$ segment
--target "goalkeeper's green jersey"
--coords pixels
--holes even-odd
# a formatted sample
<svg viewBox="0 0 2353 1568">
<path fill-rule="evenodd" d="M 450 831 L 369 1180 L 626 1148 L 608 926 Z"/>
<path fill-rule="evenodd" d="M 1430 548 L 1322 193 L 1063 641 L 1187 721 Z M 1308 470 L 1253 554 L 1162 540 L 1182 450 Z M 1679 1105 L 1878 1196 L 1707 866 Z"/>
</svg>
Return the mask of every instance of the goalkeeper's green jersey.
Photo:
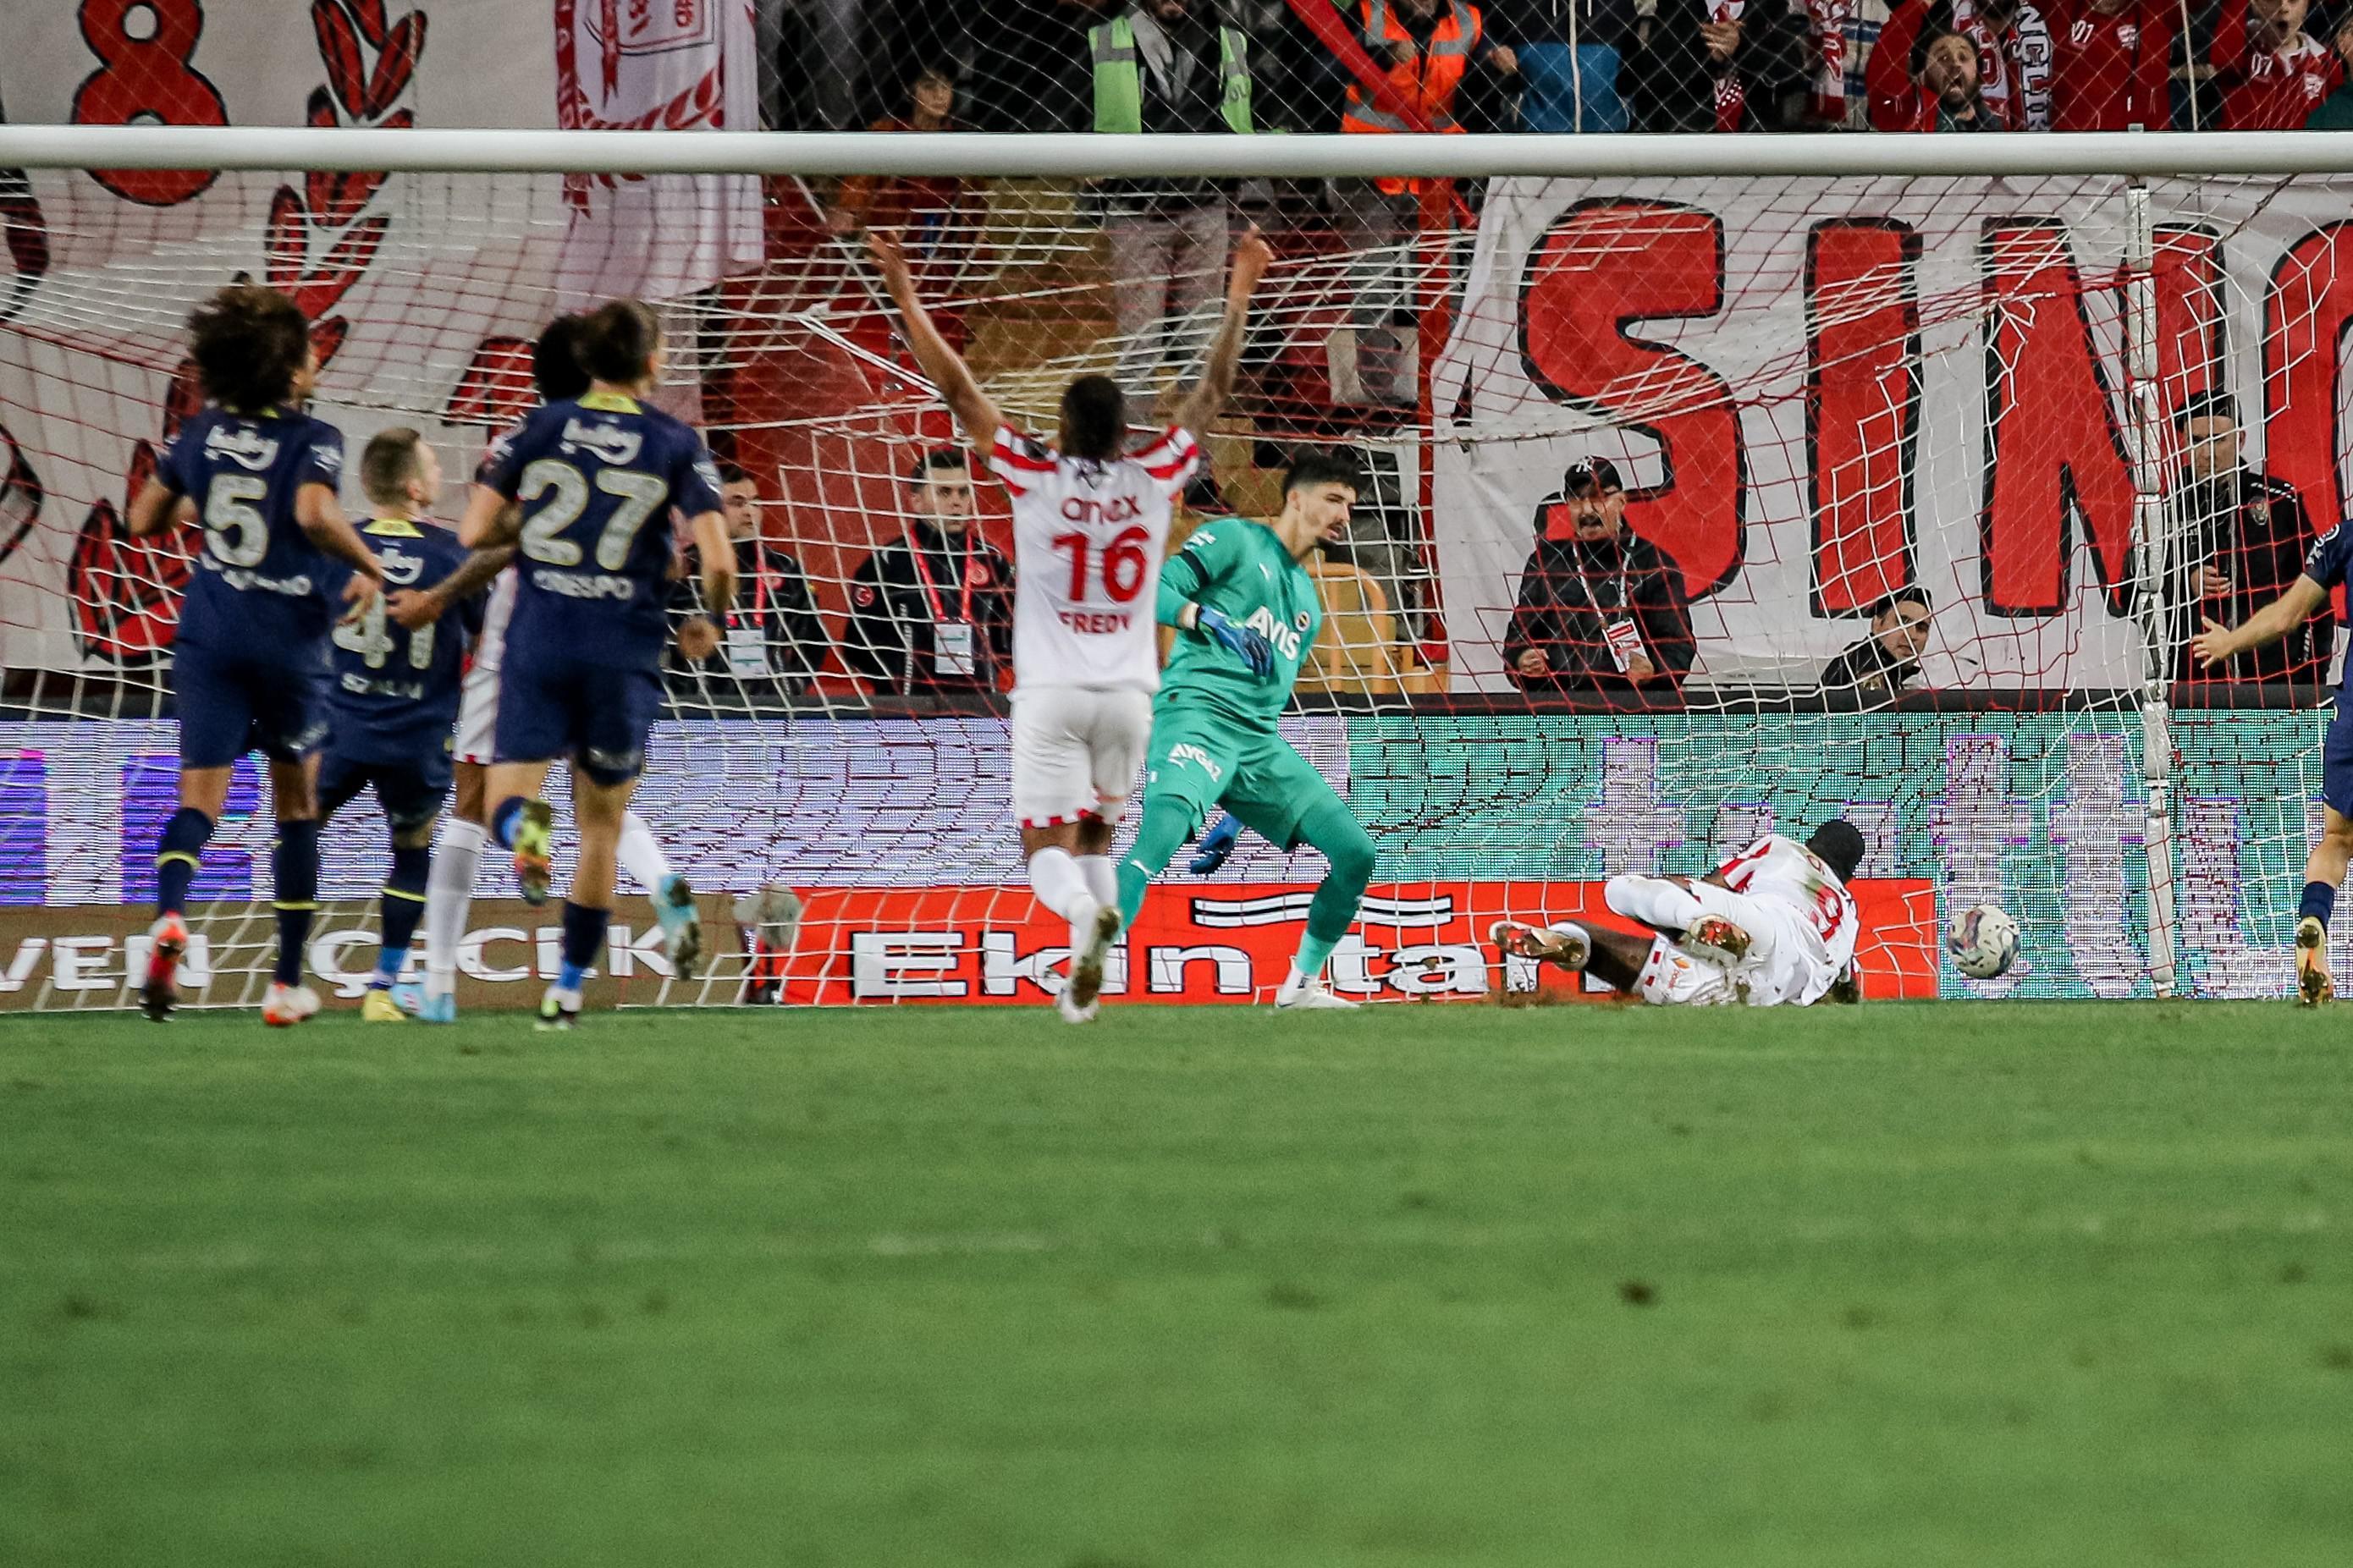
<svg viewBox="0 0 2353 1568">
<path fill-rule="evenodd" d="M 1271 730 L 1288 700 L 1303 660 L 1313 646 L 1324 615 L 1314 582 L 1276 534 L 1263 524 L 1236 516 L 1204 522 L 1163 566 L 1156 610 L 1161 623 L 1173 626 L 1187 601 L 1212 607 L 1264 636 L 1273 650 L 1273 675 L 1261 679 L 1242 658 L 1199 632 L 1180 632 L 1164 676 L 1159 700 L 1164 705 L 1206 705 Z"/>
</svg>

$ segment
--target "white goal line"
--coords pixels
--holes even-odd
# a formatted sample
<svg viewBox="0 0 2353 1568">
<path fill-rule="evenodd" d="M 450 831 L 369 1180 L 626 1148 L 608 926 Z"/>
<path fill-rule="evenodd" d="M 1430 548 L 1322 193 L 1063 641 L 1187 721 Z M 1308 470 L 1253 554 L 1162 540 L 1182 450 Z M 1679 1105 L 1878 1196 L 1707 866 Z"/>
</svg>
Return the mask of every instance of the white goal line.
<svg viewBox="0 0 2353 1568">
<path fill-rule="evenodd" d="M 2036 133 L 1990 138 L 1845 133 L 1792 134 L 1185 135 L 801 132 L 37 125 L 0 124 L 0 168 L 174 168 L 522 174 L 844 174 L 1078 179 L 1094 177 L 1652 177 L 2100 175 L 2148 178 L 2353 174 L 2353 134 L 2307 132 Z"/>
</svg>

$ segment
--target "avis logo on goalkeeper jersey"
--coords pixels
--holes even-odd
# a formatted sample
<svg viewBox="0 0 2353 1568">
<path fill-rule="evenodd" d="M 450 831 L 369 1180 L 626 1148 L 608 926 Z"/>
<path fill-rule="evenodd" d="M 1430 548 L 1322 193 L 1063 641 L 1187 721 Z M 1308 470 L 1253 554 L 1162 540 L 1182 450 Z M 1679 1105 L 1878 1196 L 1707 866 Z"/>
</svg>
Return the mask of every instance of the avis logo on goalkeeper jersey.
<svg viewBox="0 0 2353 1568">
<path fill-rule="evenodd" d="M 1244 622 L 1245 628 L 1258 631 L 1287 658 L 1296 660 L 1300 656 L 1302 628 L 1287 626 L 1278 619 L 1269 607 L 1260 606 Z"/>
</svg>

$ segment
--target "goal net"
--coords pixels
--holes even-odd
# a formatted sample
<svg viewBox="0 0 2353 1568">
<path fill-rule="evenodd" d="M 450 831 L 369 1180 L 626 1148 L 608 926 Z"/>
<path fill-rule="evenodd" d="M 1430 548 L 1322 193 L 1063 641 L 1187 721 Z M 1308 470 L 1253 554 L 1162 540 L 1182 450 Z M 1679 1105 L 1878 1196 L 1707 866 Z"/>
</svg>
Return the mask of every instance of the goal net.
<svg viewBox="0 0 2353 1568">
<path fill-rule="evenodd" d="M 637 809 L 702 895 L 718 960 L 692 983 L 668 977 L 640 890 L 626 881 L 607 968 L 628 1003 L 1044 1002 L 1067 934 L 1031 903 L 1008 807 L 1006 500 L 976 468 L 967 508 L 947 415 L 904 352 L 857 238 L 871 225 L 902 236 L 926 298 L 1009 418 L 1044 437 L 1071 376 L 1108 371 L 1145 401 L 1197 374 L 1229 237 L 1255 222 L 1279 257 L 1255 303 L 1240 396 L 1207 438 L 1213 471 L 1178 519 L 1273 513 L 1284 464 L 1305 451 L 1344 451 L 1366 477 L 1346 541 L 1310 562 L 1325 616 L 1284 733 L 1346 796 L 1379 847 L 1375 887 L 1332 974 L 1344 994 L 1472 998 L 1540 984 L 1485 943 L 1491 921 L 1599 914 L 1600 879 L 1622 868 L 1697 873 L 1757 835 L 1844 816 L 1864 833 L 1862 970 L 1875 995 L 2281 994 L 2304 853 L 2317 817 L 2326 626 L 2218 675 L 2191 669 L 2186 643 L 2202 616 L 2236 623 L 2287 584 L 2312 534 L 2345 513 L 2345 330 L 2353 314 L 2346 178 L 2287 174 L 2166 178 L 2001 172 L 1853 175 L 1610 175 L 1605 138 L 1584 176 L 1461 179 L 1391 194 L 1359 177 L 1242 177 L 1149 197 L 1130 183 L 1019 177 L 1021 142 L 994 175 L 733 174 L 0 170 L 0 1005 L 126 1005 L 142 963 L 157 833 L 175 802 L 170 646 L 195 539 L 130 540 L 122 509 L 198 397 L 180 336 L 190 306 L 241 274 L 286 289 L 311 318 L 323 366 L 315 409 L 359 444 L 395 425 L 420 429 L 441 456 L 449 518 L 485 442 L 531 405 L 530 344 L 551 316 L 622 292 L 658 301 L 670 331 L 668 405 L 746 476 L 744 611 L 712 660 L 672 668 Z M 1250 1000 L 1279 981 L 1322 862 L 1250 837 L 1213 877 L 1172 865 L 1112 969 L 1113 1000 Z M 248 761 L 199 879 L 192 1001 L 251 1004 L 269 967 L 267 784 Z M 372 965 L 385 832 L 366 796 L 330 825 L 312 970 L 348 996 Z M 490 867 L 459 960 L 469 1001 L 523 1003 L 555 963 L 554 924 Z M 1978 901 L 2009 908 L 2025 931 L 2021 963 L 1999 982 L 1966 982 L 1941 953 L 1941 921 Z M 1616 475 L 1623 531 L 1580 486 Z"/>
</svg>

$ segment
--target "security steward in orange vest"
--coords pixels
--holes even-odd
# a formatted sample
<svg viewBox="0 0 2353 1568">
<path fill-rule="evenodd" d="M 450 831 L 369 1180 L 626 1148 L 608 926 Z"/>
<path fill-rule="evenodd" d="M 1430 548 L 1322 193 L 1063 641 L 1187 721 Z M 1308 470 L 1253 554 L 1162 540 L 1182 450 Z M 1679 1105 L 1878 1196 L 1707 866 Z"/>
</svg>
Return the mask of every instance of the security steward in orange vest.
<svg viewBox="0 0 2353 1568">
<path fill-rule="evenodd" d="M 1461 0 L 1362 0 L 1360 42 L 1375 65 L 1386 65 L 1388 84 L 1425 125 L 1388 110 L 1362 81 L 1349 84 L 1341 125 L 1344 133 L 1383 134 L 1424 129 L 1458 133 L 1451 110 L 1465 72 L 1474 58 L 1506 75 L 1518 71 L 1514 52 L 1486 38 L 1480 9 Z M 1335 180 L 1330 190 L 1337 225 L 1356 260 L 1350 279 L 1358 294 L 1354 321 L 1360 345 L 1415 331 L 1410 298 L 1410 263 L 1400 247 L 1421 226 L 1424 195 L 1440 200 L 1450 185 L 1443 181 L 1384 178 L 1374 181 Z M 1410 404 L 1415 396 L 1402 374 L 1393 385 L 1366 358 L 1360 373 L 1367 398 L 1377 403 Z"/>
</svg>

